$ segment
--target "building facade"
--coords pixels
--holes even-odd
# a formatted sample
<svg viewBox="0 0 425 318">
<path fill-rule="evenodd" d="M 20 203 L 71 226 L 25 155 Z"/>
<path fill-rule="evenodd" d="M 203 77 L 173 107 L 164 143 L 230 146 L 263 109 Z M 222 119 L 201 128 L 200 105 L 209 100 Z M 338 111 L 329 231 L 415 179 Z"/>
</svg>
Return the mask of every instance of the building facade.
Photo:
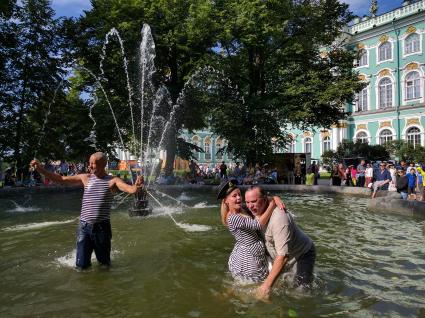
<svg viewBox="0 0 425 318">
<path fill-rule="evenodd" d="M 353 104 L 347 105 L 347 109 L 351 114 L 346 120 L 330 128 L 318 128 L 311 131 L 292 130 L 293 141 L 290 151 L 299 152 L 310 152 L 312 158 L 320 159 L 324 151 L 331 149 L 335 150 L 343 139 L 365 142 L 373 145 L 380 144 L 393 140 L 404 140 L 412 144 L 425 146 L 425 58 L 424 54 L 425 48 L 424 38 L 425 28 L 425 0 L 413 2 L 404 1 L 399 8 L 379 16 L 365 17 L 355 20 L 353 25 L 347 28 L 346 34 L 349 48 L 358 50 L 359 56 L 353 67 L 359 74 L 359 79 L 368 84 L 356 97 Z"/>
<path fill-rule="evenodd" d="M 381 144 L 393 140 L 404 140 L 412 144 L 425 146 L 425 37 L 425 0 L 417 1 L 407 1 L 395 0 L 400 2 L 400 7 L 384 14 L 377 16 L 358 18 L 344 32 L 348 49 L 356 49 L 360 56 L 353 66 L 359 74 L 359 79 L 368 84 L 356 97 L 353 103 L 346 106 L 351 115 L 347 119 L 332 127 L 323 128 L 319 127 L 310 131 L 302 131 L 295 129 L 291 130 L 292 142 L 285 151 L 295 153 L 310 153 L 312 159 L 321 160 L 322 153 L 328 150 L 336 150 L 341 141 L 345 139 L 366 142 L 372 145 Z M 208 130 L 191 133 L 185 132 L 181 135 L 204 149 L 205 153 L 198 153 L 198 162 L 214 164 L 223 160 L 227 162 L 232 159 L 230 155 L 216 156 L 217 142 L 221 146 L 224 141 L 212 135 Z"/>
</svg>

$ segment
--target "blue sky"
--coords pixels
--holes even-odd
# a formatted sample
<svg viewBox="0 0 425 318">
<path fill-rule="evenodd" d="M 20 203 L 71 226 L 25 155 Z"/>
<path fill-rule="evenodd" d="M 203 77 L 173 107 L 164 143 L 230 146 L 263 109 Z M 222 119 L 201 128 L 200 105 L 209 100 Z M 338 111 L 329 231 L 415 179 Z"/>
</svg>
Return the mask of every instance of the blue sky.
<svg viewBox="0 0 425 318">
<path fill-rule="evenodd" d="M 53 8 L 56 12 L 56 16 L 72 16 L 77 17 L 83 13 L 83 10 L 89 10 L 91 7 L 90 0 L 52 0 L 52 4 Z M 357 15 L 362 16 L 368 13 L 371 0 L 343 0 L 343 2 L 348 3 L 352 12 Z M 403 0 L 378 0 L 378 14 L 382 14 L 400 6 Z"/>
</svg>

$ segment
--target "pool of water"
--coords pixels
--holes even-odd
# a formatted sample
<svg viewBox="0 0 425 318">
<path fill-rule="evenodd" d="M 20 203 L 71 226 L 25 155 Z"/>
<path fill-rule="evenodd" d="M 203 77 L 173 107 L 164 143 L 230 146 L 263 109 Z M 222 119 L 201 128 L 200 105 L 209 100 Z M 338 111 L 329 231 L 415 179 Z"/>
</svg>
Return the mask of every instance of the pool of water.
<svg viewBox="0 0 425 318">
<path fill-rule="evenodd" d="M 366 209 L 368 199 L 341 196 L 279 193 L 295 214 L 297 222 L 315 242 L 317 250 L 316 275 L 313 290 L 308 294 L 303 294 L 284 285 L 275 291 L 268 303 L 257 301 L 253 295 L 253 286 L 236 286 L 227 273 L 227 260 L 233 246 L 233 238 L 220 222 L 218 204 L 211 192 L 187 191 L 183 193 L 170 192 L 171 196 L 178 197 L 190 207 L 182 208 L 168 198 L 160 197 L 163 208 L 155 208 L 153 215 L 147 218 L 129 218 L 124 204 L 114 210 L 112 216 L 113 239 L 112 244 L 112 265 L 110 269 L 101 268 L 95 262 L 91 269 L 81 272 L 74 269 L 75 255 L 75 234 L 82 194 L 78 192 L 0 197 L 0 292 L 0 317 L 11 317 L 198 317 L 425 317 L 425 262 L 424 221 L 405 217 L 370 213 Z M 180 224 L 175 224 L 168 213 Z"/>
</svg>

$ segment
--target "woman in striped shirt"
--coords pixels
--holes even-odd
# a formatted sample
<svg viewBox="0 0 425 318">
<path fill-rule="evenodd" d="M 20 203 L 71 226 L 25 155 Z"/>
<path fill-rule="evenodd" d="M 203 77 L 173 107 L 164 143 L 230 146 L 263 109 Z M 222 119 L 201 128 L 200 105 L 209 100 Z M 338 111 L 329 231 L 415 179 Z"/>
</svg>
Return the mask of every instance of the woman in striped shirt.
<svg viewBox="0 0 425 318">
<path fill-rule="evenodd" d="M 260 234 L 263 227 L 267 225 L 271 215 L 277 204 L 283 207 L 283 202 L 277 197 L 270 201 L 267 211 L 258 218 L 254 218 L 242 209 L 242 198 L 240 189 L 236 185 L 233 179 L 223 184 L 216 199 L 222 199 L 221 204 L 221 217 L 223 224 L 229 228 L 236 241 L 228 262 L 229 269 L 233 278 L 253 282 L 261 282 L 268 276 L 268 270 L 265 246 Z"/>
</svg>

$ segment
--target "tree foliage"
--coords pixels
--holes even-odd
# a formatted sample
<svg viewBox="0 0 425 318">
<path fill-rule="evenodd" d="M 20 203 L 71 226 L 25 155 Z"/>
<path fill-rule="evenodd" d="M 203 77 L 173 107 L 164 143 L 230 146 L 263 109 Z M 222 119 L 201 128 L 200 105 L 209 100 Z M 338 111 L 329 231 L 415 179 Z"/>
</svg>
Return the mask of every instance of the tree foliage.
<svg viewBox="0 0 425 318">
<path fill-rule="evenodd" d="M 322 159 L 325 164 L 331 164 L 341 162 L 346 158 L 363 158 L 367 160 L 373 161 L 380 160 L 386 160 L 390 159 L 390 154 L 387 149 L 387 148 L 382 145 L 370 145 L 367 143 L 363 143 L 359 141 L 354 142 L 350 140 L 343 140 L 338 146 L 336 151 L 330 150 L 323 152 Z"/>
<path fill-rule="evenodd" d="M 346 5 L 335 0 L 317 1 L 233 1 L 216 1 L 216 8 L 220 23 L 217 32 L 217 46 L 221 49 L 209 62 L 222 73 L 216 84 L 211 84 L 212 78 L 206 80 L 206 84 L 198 85 L 201 90 L 210 97 L 204 98 L 203 110 L 209 110 L 210 125 L 215 133 L 226 138 L 229 142 L 229 150 L 251 163 L 264 161 L 272 152 L 272 140 L 281 145 L 289 141 L 287 133 L 289 128 L 311 129 L 313 127 L 328 127 L 347 116 L 343 106 L 362 86 L 353 70 L 353 53 L 347 50 L 336 40 L 342 28 L 351 18 Z M 223 85 L 223 76 L 229 80 L 230 86 Z"/>
<path fill-rule="evenodd" d="M 155 88 L 166 86 L 170 94 L 172 104 L 176 103 L 186 81 L 212 50 L 214 35 L 214 21 L 211 1 L 204 0 L 188 1 L 156 1 L 146 0 L 140 1 L 94 0 L 92 10 L 79 20 L 74 43 L 76 60 L 101 78 L 101 83 L 110 97 L 112 106 L 117 115 L 118 124 L 123 130 L 126 144 L 133 139 L 142 139 L 133 135 L 128 125 L 130 111 L 127 105 L 131 102 L 135 105 L 136 113 L 140 113 L 141 96 L 138 47 L 141 40 L 140 32 L 144 23 L 148 23 L 151 27 L 155 42 L 156 56 L 155 62 L 156 70 L 153 79 Z M 105 97 L 95 85 L 95 81 L 85 74 L 81 74 L 87 89 L 91 89 L 99 99 L 93 113 L 97 121 L 96 132 L 99 141 L 108 141 L 103 144 L 103 149 L 111 153 L 116 145 L 111 142 L 118 140 L 117 131 L 114 127 Z M 177 140 L 178 132 L 183 126 L 190 129 L 197 129 L 206 126 L 202 115 L 197 113 L 197 108 L 186 109 L 185 105 L 180 105 L 177 115 L 174 119 L 167 148 L 168 164 L 171 168 L 177 148 Z M 105 41 L 105 35 L 112 28 L 116 28 L 122 37 L 127 58 L 131 86 L 135 92 L 129 99 L 123 67 L 123 57 L 117 41 L 112 41 L 108 44 L 105 58 L 103 62 L 104 74 L 99 73 L 99 54 Z M 149 115 L 146 115 L 142 124 L 144 140 L 147 140 Z M 147 99 L 153 99 L 153 93 Z"/>
<path fill-rule="evenodd" d="M 403 140 L 396 140 L 388 142 L 383 145 L 393 158 L 400 160 L 410 161 L 418 163 L 425 163 L 425 147 L 418 145 L 414 146 L 408 143 Z"/>
</svg>

